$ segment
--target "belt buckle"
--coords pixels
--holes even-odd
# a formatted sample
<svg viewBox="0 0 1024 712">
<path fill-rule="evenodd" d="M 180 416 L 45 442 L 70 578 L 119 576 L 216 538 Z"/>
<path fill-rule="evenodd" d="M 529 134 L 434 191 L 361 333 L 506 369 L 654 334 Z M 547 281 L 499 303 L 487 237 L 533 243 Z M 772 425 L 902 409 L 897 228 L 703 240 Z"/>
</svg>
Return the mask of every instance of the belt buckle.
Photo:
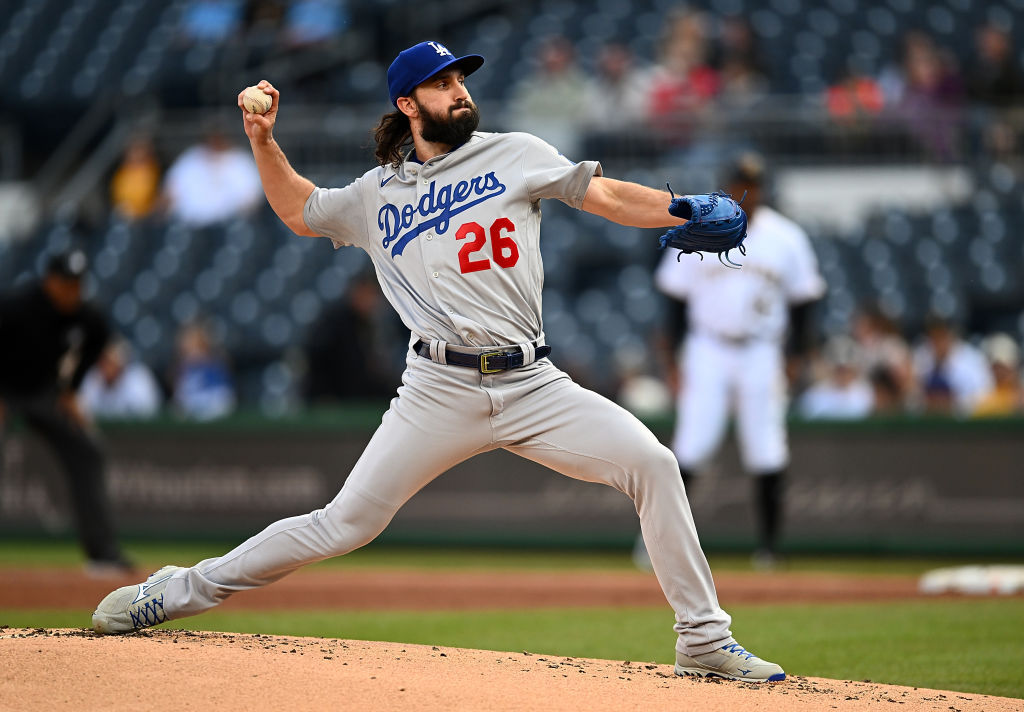
<svg viewBox="0 0 1024 712">
<path fill-rule="evenodd" d="M 502 371 L 504 369 L 498 368 L 490 368 L 489 361 L 491 357 L 501 356 L 505 353 L 501 351 L 491 352 L 483 353 L 479 355 L 479 371 L 483 374 L 497 373 Z"/>
</svg>

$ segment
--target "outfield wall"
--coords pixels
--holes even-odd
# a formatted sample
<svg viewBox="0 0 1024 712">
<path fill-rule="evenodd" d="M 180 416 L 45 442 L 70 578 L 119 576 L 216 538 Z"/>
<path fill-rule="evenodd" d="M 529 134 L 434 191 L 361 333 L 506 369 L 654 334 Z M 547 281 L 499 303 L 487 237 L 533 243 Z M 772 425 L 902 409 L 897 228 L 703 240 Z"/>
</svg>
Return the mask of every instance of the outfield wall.
<svg viewBox="0 0 1024 712">
<path fill-rule="evenodd" d="M 786 498 L 786 544 L 790 550 L 1024 553 L 1024 419 L 958 422 L 944 420 L 888 419 L 846 424 L 792 423 L 791 431 L 792 464 Z M 121 528 L 126 534 L 165 537 L 246 536 L 273 520 L 320 507 L 334 497 L 380 418 L 379 406 L 279 419 L 243 415 L 207 425 L 172 421 L 103 424 L 110 459 L 109 484 Z M 611 488 L 574 481 L 504 451 L 481 455 L 454 468 L 416 495 L 399 513 L 383 538 L 400 542 L 628 546 L 639 528 L 629 499 Z M 63 483 L 48 452 L 30 435 L 18 430 L 6 441 L 0 488 L 0 532 L 23 534 L 69 531 Z M 735 448 L 730 444 L 690 495 L 701 538 L 709 549 L 748 548 L 752 541 L 751 481 L 741 473 Z M 669 438 L 671 422 L 663 419 L 648 423 L 664 442 Z"/>
</svg>

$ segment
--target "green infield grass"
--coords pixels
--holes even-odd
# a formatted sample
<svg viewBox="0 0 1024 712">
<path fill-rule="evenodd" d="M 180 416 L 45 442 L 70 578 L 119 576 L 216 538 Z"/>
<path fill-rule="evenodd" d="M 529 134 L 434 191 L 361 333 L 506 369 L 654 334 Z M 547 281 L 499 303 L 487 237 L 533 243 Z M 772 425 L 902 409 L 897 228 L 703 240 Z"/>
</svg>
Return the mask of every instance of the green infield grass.
<svg viewBox="0 0 1024 712">
<path fill-rule="evenodd" d="M 782 664 L 790 674 L 884 683 L 1024 698 L 1024 599 L 1011 598 L 860 604 L 732 606 L 733 630 L 740 642 L 759 655 Z M 673 652 L 671 615 L 667 608 L 567 608 L 509 611 L 424 612 L 310 611 L 278 612 L 214 612 L 169 623 L 163 627 L 208 630 L 387 641 L 568 656 L 671 663 Z M 85 627 L 89 623 L 89 611 L 0 610 L 0 624 L 18 627 Z"/>
</svg>

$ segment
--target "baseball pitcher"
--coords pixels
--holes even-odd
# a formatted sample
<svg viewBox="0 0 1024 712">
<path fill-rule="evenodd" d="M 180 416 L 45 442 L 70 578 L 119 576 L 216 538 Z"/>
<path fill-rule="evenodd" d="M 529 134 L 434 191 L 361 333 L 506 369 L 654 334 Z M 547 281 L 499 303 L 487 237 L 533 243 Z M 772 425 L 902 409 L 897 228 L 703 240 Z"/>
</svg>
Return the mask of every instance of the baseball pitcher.
<svg viewBox="0 0 1024 712">
<path fill-rule="evenodd" d="M 480 55 L 455 56 L 439 42 L 422 42 L 400 53 L 388 70 L 389 95 L 395 110 L 382 118 L 375 131 L 378 165 L 344 188 L 319 188 L 292 169 L 273 137 L 280 93 L 264 80 L 258 86 L 273 99 L 270 110 L 260 115 L 243 109 L 243 119 L 268 200 L 279 217 L 298 235 L 328 237 L 336 247 L 353 246 L 369 253 L 384 294 L 410 331 L 407 365 L 398 394 L 336 498 L 321 509 L 275 523 L 230 552 L 189 567 L 164 567 L 143 583 L 111 592 L 96 609 L 92 623 L 98 632 L 124 632 L 207 611 L 234 593 L 268 584 L 306 564 L 349 552 L 373 540 L 411 496 L 447 469 L 479 453 L 502 447 L 572 478 L 611 485 L 634 500 L 657 577 L 675 613 L 676 673 L 760 681 L 783 680 L 783 669 L 749 654 L 731 636 L 729 616 L 719 606 L 710 570 L 701 550 L 673 455 L 629 412 L 576 384 L 549 360 L 541 315 L 540 200 L 555 199 L 622 224 L 648 228 L 677 226 L 667 193 L 603 177 L 597 161 L 572 162 L 533 135 L 477 132 L 479 114 L 464 81 L 485 62 Z"/>
</svg>

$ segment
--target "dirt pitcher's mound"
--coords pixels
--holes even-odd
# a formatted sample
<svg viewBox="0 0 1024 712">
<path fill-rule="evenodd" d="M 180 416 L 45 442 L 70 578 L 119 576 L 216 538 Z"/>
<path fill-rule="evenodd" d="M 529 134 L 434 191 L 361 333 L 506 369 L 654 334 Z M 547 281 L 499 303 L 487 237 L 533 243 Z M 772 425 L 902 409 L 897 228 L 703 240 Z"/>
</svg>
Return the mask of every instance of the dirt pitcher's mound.
<svg viewBox="0 0 1024 712">
<path fill-rule="evenodd" d="M 1022 709 L 1020 700 L 875 684 L 796 677 L 781 683 L 763 684 L 706 681 L 674 677 L 671 666 L 640 663 L 375 642 L 165 630 L 150 631 L 121 637 L 99 637 L 87 631 L 0 628 L 0 698 L 3 708 L 24 711 L 64 709 L 85 710 L 320 710 L 339 707 L 362 711 L 412 709 L 424 711 L 481 710 L 686 710 L 870 710 L 896 703 L 901 711 L 917 710 L 997 712 Z"/>
</svg>

